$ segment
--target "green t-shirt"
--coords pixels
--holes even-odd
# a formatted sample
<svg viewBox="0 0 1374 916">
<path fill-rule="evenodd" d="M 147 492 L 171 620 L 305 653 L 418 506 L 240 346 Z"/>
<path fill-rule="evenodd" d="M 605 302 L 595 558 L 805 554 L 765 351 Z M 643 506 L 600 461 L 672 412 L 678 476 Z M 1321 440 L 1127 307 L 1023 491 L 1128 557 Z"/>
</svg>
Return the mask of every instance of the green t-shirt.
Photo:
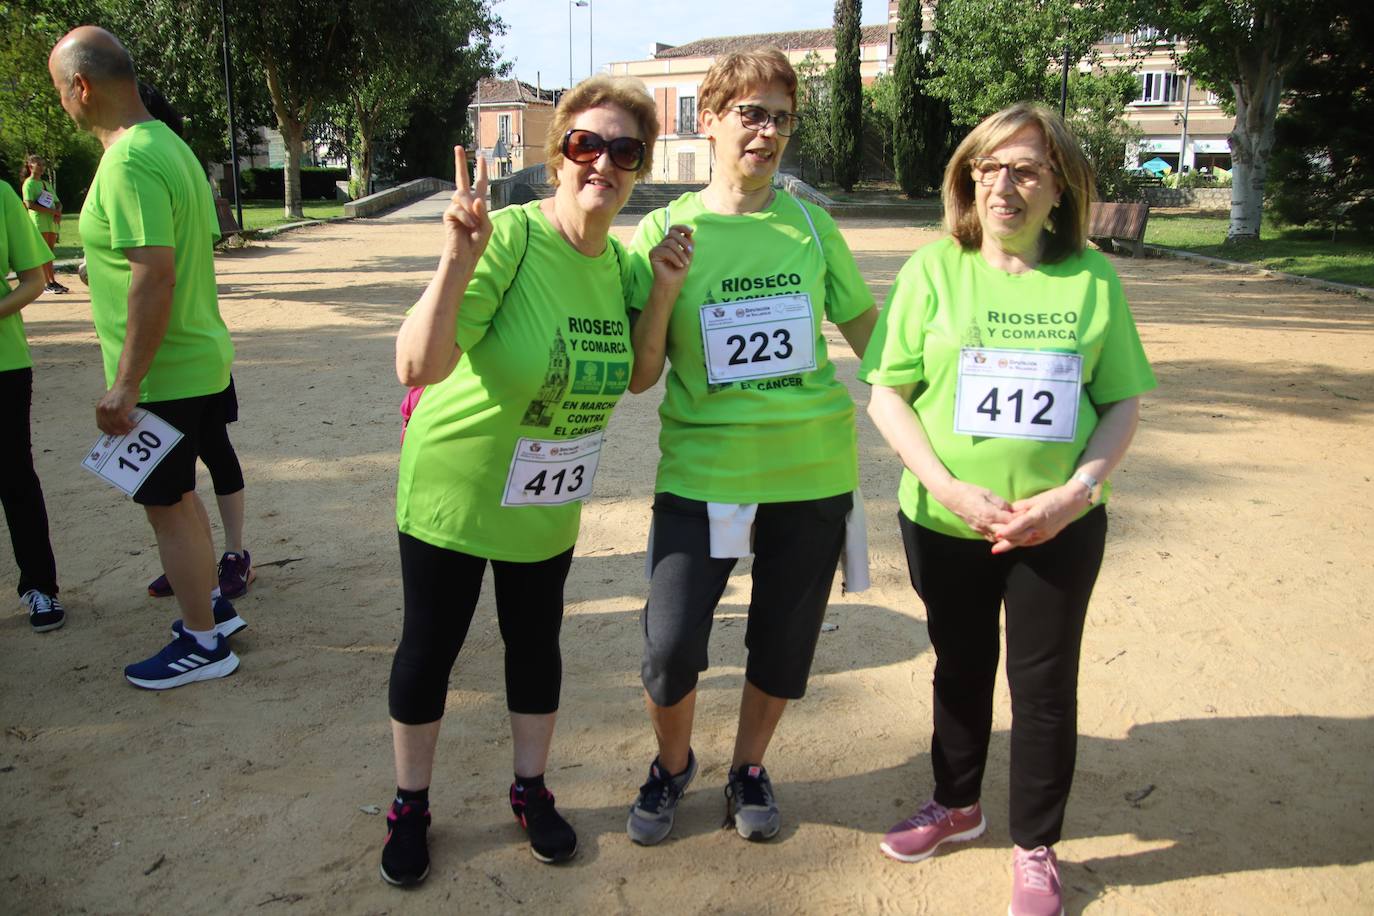
<svg viewBox="0 0 1374 916">
<path fill-rule="evenodd" d="M 173 247 L 176 280 L 170 317 L 165 336 L 140 387 L 139 402 L 172 400 L 218 393 L 228 386 L 234 348 L 219 311 L 212 248 L 220 233 L 210 187 L 191 149 L 162 122 L 153 120 L 133 125 L 104 153 L 81 211 L 79 226 L 87 261 L 94 323 L 101 345 L 107 385 L 113 385 L 125 340 L 131 271 L 123 249 L 162 246 Z"/>
<path fill-rule="evenodd" d="M 0 283 L 4 284 L 6 293 L 13 289 L 3 278 L 11 271 L 17 273 L 40 266 L 52 260 L 52 254 L 31 220 L 27 218 L 25 208 L 13 188 L 7 182 L 0 182 Z M 32 363 L 27 344 L 21 313 L 17 312 L 0 320 L 0 371 L 30 368 Z"/>
<path fill-rule="evenodd" d="M 991 490 L 1011 502 L 1063 484 L 1070 478 L 1099 418 L 1094 405 L 1105 405 L 1151 391 L 1156 385 L 1119 280 L 1106 257 L 1089 249 L 1062 262 L 1015 275 L 992 268 L 977 251 L 966 252 L 950 237 L 919 249 L 899 271 L 858 375 L 870 384 L 894 387 L 916 384 L 914 408 L 936 455 L 956 478 Z M 966 348 L 979 353 L 985 349 L 1032 350 L 1082 354 L 1081 385 L 1072 442 L 955 433 L 955 411 L 961 353 Z M 974 539 L 981 537 L 928 493 L 913 473 L 904 469 L 899 489 L 899 505 L 909 519 L 944 534 Z M 1110 487 L 1103 485 L 1102 500 L 1106 501 Z M 1003 400 L 1001 410 L 1014 407 Z"/>
<path fill-rule="evenodd" d="M 633 308 L 643 308 L 654 280 L 647 253 L 665 236 L 665 221 L 693 227 L 693 262 L 669 320 L 666 351 L 670 363 L 660 412 L 661 428 L 656 490 L 706 502 L 763 503 L 817 499 L 852 491 L 858 484 L 854 405 L 828 358 L 821 320 L 844 323 L 873 307 L 873 299 L 840 232 L 828 214 L 779 190 L 769 206 L 756 214 L 720 215 L 706 209 L 695 191 L 642 219 L 630 247 Z M 784 375 L 726 382 L 709 382 L 705 329 L 714 321 L 748 321 L 748 300 L 800 294 L 810 298 L 810 341 L 795 324 L 795 335 L 768 324 L 711 331 L 719 366 L 732 359 L 742 370 L 767 369 L 753 360 L 811 351 L 815 368 Z"/>
<path fill-rule="evenodd" d="M 510 481 L 519 500 L 533 497 L 562 498 L 591 484 L 571 465 L 523 466 L 512 475 L 518 443 L 552 456 L 561 448 L 551 442 L 583 439 L 603 429 L 613 408 L 628 385 L 632 359 L 622 273 L 626 259 L 618 241 L 609 238 L 605 252 L 593 258 L 581 254 L 562 238 L 535 202 L 492 213 L 493 233 L 461 303 L 455 337 L 463 353 L 451 376 L 425 390 L 408 424 L 401 453 L 397 493 L 398 530 L 436 546 L 494 560 L 537 563 L 573 547 L 579 531 L 581 500 L 552 504 L 503 504 Z"/>
<path fill-rule="evenodd" d="M 55 207 L 60 201 L 53 186 L 46 181 L 29 177 L 23 182 L 22 195 L 25 202 L 33 202 L 38 203 L 42 194 L 46 192 L 52 196 L 52 202 L 44 206 Z M 29 216 L 38 230 L 42 233 L 56 232 L 53 215 L 46 213 L 26 208 Z"/>
</svg>

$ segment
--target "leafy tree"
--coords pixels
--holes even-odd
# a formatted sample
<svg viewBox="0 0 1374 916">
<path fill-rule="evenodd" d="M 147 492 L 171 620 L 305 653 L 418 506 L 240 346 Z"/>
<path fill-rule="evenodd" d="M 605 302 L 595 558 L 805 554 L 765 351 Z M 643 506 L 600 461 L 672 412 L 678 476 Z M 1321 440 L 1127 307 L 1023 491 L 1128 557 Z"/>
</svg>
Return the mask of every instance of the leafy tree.
<svg viewBox="0 0 1374 916">
<path fill-rule="evenodd" d="M 0 154 L 9 178 L 16 178 L 25 156 L 30 153 L 42 155 L 59 178 L 62 162 L 71 156 L 98 150 L 100 145 L 87 134 L 78 130 L 62 108 L 46 67 L 49 51 L 68 28 L 62 20 L 26 4 L 22 9 L 11 3 L 0 3 Z M 58 187 L 67 207 L 74 212 L 77 199 L 64 188 Z"/>
<path fill-rule="evenodd" d="M 788 145 L 787 158 L 795 158 L 804 179 L 818 184 L 826 179 L 826 166 L 835 162 L 830 113 L 831 82 L 828 69 L 817 53 L 812 50 L 795 68 L 798 80 L 796 110 L 801 124 Z"/>
<path fill-rule="evenodd" d="M 1343 223 L 1363 231 L 1374 230 L 1374 172 L 1369 165 L 1370 150 L 1374 150 L 1374 41 L 1374 8 L 1363 2 L 1347 2 L 1332 20 L 1329 34 L 1321 51 L 1293 68 L 1287 97 L 1290 105 L 1279 116 L 1275 124 L 1276 145 L 1271 162 L 1268 189 L 1276 218 L 1291 224 L 1321 223 L 1334 230 Z"/>
<path fill-rule="evenodd" d="M 236 46 L 255 60 L 266 83 L 276 121 L 285 145 L 285 216 L 303 217 L 300 189 L 301 156 L 307 129 L 322 108 L 340 94 L 339 74 L 343 68 L 343 18 L 348 7 L 333 0 L 236 0 L 231 9 L 230 18 Z"/>
<path fill-rule="evenodd" d="M 1127 20 L 1126 0 L 940 0 L 936 32 L 940 39 L 933 59 L 935 75 L 930 81 L 931 93 L 948 102 L 954 123 L 972 126 L 986 116 L 1016 102 L 1031 100 L 1057 104 L 1059 97 L 1060 71 L 1052 62 L 1062 61 L 1066 50 L 1073 61 L 1094 60 L 1092 47 L 1104 35 L 1121 28 Z"/>
<path fill-rule="evenodd" d="M 396 133 L 409 122 L 412 103 L 425 94 L 445 96 L 453 95 L 455 81 L 468 80 L 462 87 L 469 95 L 479 75 L 485 75 L 495 64 L 490 38 L 503 32 L 503 23 L 492 14 L 488 0 L 415 0 L 399 5 L 389 0 L 349 0 L 345 21 L 342 80 L 349 109 L 351 143 L 358 183 L 364 189 L 370 187 L 378 138 Z"/>
<path fill-rule="evenodd" d="M 852 190 L 861 169 L 863 118 L 862 82 L 860 74 L 861 0 L 836 0 L 834 11 L 834 31 L 836 46 L 836 62 L 831 71 L 831 130 L 834 146 L 835 181 L 846 191 Z"/>
<path fill-rule="evenodd" d="M 1101 74 L 1071 74 L 1069 89 L 1069 122 L 1096 174 L 1096 190 L 1100 200 L 1121 201 L 1137 199 L 1140 194 L 1138 187 L 1132 182 L 1125 166 L 1127 148 L 1140 139 L 1141 132 L 1124 116 L 1128 105 L 1138 97 L 1139 80 L 1132 70 L 1118 70 Z"/>
<path fill-rule="evenodd" d="M 1186 49 L 1177 54 L 1181 66 L 1201 83 L 1234 103 L 1236 122 L 1230 137 L 1233 172 L 1231 220 L 1226 241 L 1258 239 L 1266 180 L 1276 140 L 1275 124 L 1285 85 L 1295 68 L 1309 57 L 1330 28 L 1334 15 L 1348 0 L 1135 0 L 1138 19 L 1186 42 Z"/>
<path fill-rule="evenodd" d="M 887 73 L 879 76 L 870 84 L 863 87 L 863 166 L 860 177 L 890 176 L 892 167 L 893 120 L 896 103 L 894 78 Z"/>
</svg>

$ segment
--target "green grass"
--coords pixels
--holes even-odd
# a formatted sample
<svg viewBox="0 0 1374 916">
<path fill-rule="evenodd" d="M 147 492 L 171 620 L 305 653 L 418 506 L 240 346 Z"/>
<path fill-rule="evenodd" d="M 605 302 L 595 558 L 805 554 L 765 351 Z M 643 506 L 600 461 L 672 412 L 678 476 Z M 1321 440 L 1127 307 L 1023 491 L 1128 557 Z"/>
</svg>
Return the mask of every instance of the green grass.
<svg viewBox="0 0 1374 916">
<path fill-rule="evenodd" d="M 1189 251 L 1209 256 L 1244 262 L 1297 275 L 1364 286 L 1374 287 L 1374 234 L 1341 230 L 1333 243 L 1330 230 L 1313 227 L 1282 227 L 1274 225 L 1267 215 L 1262 222 L 1260 240 L 1225 244 L 1229 218 L 1223 214 L 1213 216 L 1151 213 L 1144 242 L 1152 245 Z"/>
<path fill-rule="evenodd" d="M 261 200 L 243 200 L 243 210 L 244 228 L 253 230 L 269 228 L 297 220 L 283 216 L 283 201 Z M 62 222 L 56 252 L 56 260 L 75 259 L 83 256 L 78 226 L 79 214 L 69 214 Z M 343 216 L 343 201 L 307 201 L 302 208 L 306 219 L 325 219 Z"/>
</svg>

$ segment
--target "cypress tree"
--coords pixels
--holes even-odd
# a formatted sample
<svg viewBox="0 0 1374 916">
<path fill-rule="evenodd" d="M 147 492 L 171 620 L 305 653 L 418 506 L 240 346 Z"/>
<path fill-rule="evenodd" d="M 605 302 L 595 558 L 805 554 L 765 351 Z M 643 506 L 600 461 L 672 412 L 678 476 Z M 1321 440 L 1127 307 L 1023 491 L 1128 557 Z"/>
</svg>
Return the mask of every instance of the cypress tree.
<svg viewBox="0 0 1374 916">
<path fill-rule="evenodd" d="M 917 135 L 922 123 L 922 82 L 926 65 L 919 47 L 921 32 L 921 0 L 901 0 L 896 33 L 895 91 L 895 102 L 892 131 L 893 165 L 895 178 L 903 194 L 909 198 L 916 197 L 927 183 L 921 155 L 924 138 Z"/>
<path fill-rule="evenodd" d="M 836 45 L 836 62 L 831 74 L 831 115 L 835 154 L 834 168 L 837 183 L 846 191 L 851 191 L 859 176 L 862 164 L 862 83 L 860 74 L 861 0 L 836 0 L 834 15 L 834 30 Z"/>
</svg>

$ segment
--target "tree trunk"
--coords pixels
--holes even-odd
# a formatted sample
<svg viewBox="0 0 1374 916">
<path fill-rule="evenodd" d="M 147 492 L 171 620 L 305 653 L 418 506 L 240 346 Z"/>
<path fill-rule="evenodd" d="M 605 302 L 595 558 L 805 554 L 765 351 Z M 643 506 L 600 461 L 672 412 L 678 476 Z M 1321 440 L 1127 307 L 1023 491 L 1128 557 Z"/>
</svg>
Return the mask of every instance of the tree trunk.
<svg viewBox="0 0 1374 916">
<path fill-rule="evenodd" d="M 300 156 L 306 120 L 293 117 L 291 107 L 284 94 L 275 61 L 269 55 L 263 62 L 272 105 L 285 146 L 284 193 L 284 217 L 304 218 L 300 195 Z"/>
<path fill-rule="evenodd" d="M 304 125 L 297 121 L 292 120 L 280 125 L 285 147 L 284 191 L 285 193 L 284 216 L 299 219 L 303 218 L 300 181 L 302 148 L 304 132 Z"/>
<path fill-rule="evenodd" d="M 1241 67 L 1242 80 L 1232 84 L 1236 105 L 1235 126 L 1229 138 L 1232 155 L 1232 181 L 1231 214 L 1226 242 L 1259 238 L 1261 225 L 1266 178 L 1275 141 L 1275 123 L 1282 91 L 1281 69 L 1270 64 L 1266 54 L 1259 66 Z"/>
</svg>

